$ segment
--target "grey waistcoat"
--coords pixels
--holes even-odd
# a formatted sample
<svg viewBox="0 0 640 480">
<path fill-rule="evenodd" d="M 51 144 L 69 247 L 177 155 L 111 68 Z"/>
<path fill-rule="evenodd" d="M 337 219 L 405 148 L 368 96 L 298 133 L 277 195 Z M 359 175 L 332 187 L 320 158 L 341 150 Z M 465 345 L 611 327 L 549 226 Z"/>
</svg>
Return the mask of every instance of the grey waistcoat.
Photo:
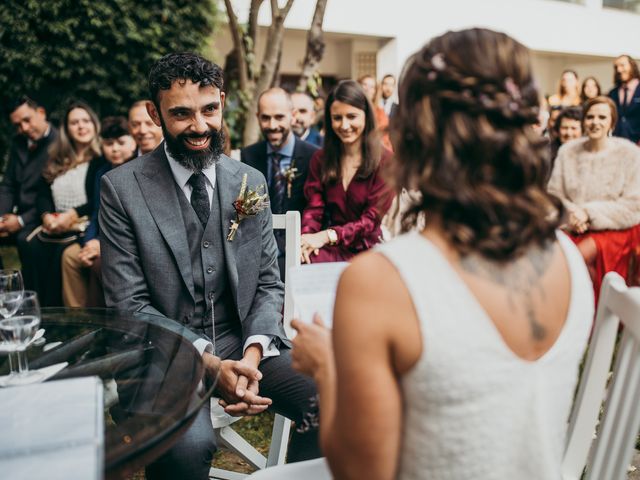
<svg viewBox="0 0 640 480">
<path fill-rule="evenodd" d="M 207 224 L 204 229 L 191 205 L 182 191 L 176 184 L 180 204 L 184 221 L 185 232 L 189 247 L 195 296 L 195 309 L 187 324 L 191 330 L 200 335 L 205 335 L 214 341 L 211 308 L 211 301 L 214 306 L 213 310 L 215 321 L 215 336 L 219 337 L 231 331 L 241 333 L 241 327 L 230 289 L 225 261 L 223 242 L 227 240 L 223 237 L 220 213 L 220 202 L 218 193 L 219 189 L 215 187 L 212 199 L 212 207 Z"/>
</svg>

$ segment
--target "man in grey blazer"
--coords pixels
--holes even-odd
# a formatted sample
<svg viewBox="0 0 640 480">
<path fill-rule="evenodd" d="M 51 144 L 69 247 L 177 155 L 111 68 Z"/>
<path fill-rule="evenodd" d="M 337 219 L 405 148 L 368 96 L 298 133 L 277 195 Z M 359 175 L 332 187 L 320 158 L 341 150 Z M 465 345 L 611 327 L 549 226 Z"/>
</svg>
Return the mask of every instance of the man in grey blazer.
<svg viewBox="0 0 640 480">
<path fill-rule="evenodd" d="M 167 54 L 152 67 L 149 78 L 151 100 L 147 109 L 155 123 L 162 127 L 165 141 L 153 151 L 109 172 L 102 179 L 100 218 L 103 279 L 107 306 L 119 309 L 167 316 L 187 326 L 190 338 L 202 353 L 206 370 L 213 374 L 219 370 L 218 391 L 229 414 L 257 414 L 272 404 L 273 409 L 299 423 L 308 415 L 315 392 L 312 381 L 291 369 L 290 346 L 282 327 L 283 287 L 279 277 L 271 213 L 269 207 L 241 221 L 232 241 L 227 238 L 232 221 L 237 219 L 233 203 L 240 191 L 243 177 L 247 177 L 247 187 L 253 190 L 266 183 L 262 173 L 222 154 L 223 135 L 221 129 L 224 100 L 222 71 L 220 67 L 195 54 Z M 147 468 L 147 478 L 206 478 L 216 446 L 207 408 L 203 408 L 193 425 L 170 451 Z M 289 450 L 289 461 L 319 457 L 317 430 L 306 433 L 294 433 Z"/>
</svg>

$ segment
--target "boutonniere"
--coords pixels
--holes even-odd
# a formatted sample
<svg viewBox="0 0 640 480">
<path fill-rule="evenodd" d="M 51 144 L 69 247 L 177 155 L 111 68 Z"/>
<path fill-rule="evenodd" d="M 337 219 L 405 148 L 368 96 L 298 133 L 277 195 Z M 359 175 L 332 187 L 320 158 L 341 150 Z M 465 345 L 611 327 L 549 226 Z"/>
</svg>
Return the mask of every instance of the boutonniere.
<svg viewBox="0 0 640 480">
<path fill-rule="evenodd" d="M 292 192 L 292 186 L 294 181 L 297 176 L 298 169 L 292 164 L 285 169 L 282 173 L 287 185 L 287 198 L 291 198 Z"/>
<path fill-rule="evenodd" d="M 254 190 L 247 189 L 247 176 L 246 172 L 243 176 L 241 187 L 238 197 L 233 203 L 236 214 L 236 219 L 231 221 L 230 229 L 227 237 L 227 241 L 233 241 L 241 221 L 249 217 L 254 216 L 269 206 L 268 193 L 263 193 L 265 185 L 261 185 Z"/>
</svg>

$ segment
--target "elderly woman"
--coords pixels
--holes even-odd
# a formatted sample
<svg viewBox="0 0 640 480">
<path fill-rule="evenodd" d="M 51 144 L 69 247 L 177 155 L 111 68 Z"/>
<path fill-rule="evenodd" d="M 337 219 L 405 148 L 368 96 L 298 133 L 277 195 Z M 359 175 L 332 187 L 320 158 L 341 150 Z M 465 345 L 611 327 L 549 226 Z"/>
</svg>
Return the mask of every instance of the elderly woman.
<svg viewBox="0 0 640 480">
<path fill-rule="evenodd" d="M 577 244 L 589 268 L 597 295 L 604 274 L 614 270 L 627 279 L 630 258 L 634 246 L 638 244 L 640 216 L 640 148 L 624 138 L 609 137 L 616 124 L 617 114 L 615 105 L 608 97 L 600 96 L 586 101 L 583 117 L 583 129 L 586 136 L 569 142 L 560 147 L 548 188 L 550 192 L 562 200 L 569 214 L 565 228 Z"/>
</svg>

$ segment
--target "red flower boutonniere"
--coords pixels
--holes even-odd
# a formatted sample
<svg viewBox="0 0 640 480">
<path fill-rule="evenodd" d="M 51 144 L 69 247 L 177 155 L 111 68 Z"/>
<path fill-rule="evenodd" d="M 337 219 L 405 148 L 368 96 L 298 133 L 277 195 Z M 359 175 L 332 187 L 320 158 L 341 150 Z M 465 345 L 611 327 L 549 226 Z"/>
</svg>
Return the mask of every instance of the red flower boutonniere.
<svg viewBox="0 0 640 480">
<path fill-rule="evenodd" d="M 234 208 L 236 212 L 236 219 L 231 221 L 231 225 L 227 237 L 227 241 L 233 241 L 233 240 L 242 220 L 254 216 L 269 206 L 268 193 L 263 193 L 265 185 L 261 185 L 254 190 L 247 189 L 247 174 L 243 174 L 241 189 L 237 198 L 233 203 Z"/>
</svg>

